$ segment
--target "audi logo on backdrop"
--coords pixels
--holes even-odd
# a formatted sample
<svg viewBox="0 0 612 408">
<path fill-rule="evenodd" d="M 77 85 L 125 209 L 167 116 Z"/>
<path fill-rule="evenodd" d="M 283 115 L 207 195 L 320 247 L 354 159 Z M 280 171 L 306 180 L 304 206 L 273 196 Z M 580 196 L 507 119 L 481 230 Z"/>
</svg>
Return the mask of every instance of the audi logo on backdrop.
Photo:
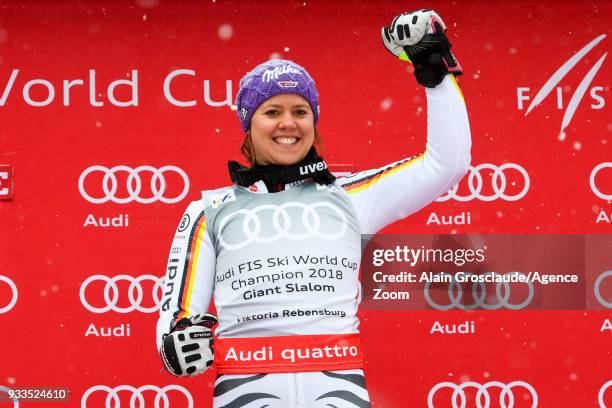
<svg viewBox="0 0 612 408">
<path fill-rule="evenodd" d="M 113 277 L 109 277 L 104 275 L 97 274 L 89 277 L 82 283 L 79 292 L 80 299 L 83 306 L 92 313 L 105 313 L 111 311 L 119 313 L 126 313 L 137 311 L 144 313 L 153 313 L 158 311 L 161 301 L 163 284 L 164 278 L 151 275 L 143 275 L 136 277 L 121 274 Z M 147 281 L 151 282 L 151 299 L 146 295 L 147 302 L 145 299 L 143 283 Z M 130 285 L 125 285 L 120 289 L 118 283 L 122 281 L 126 282 Z M 86 290 L 90 285 L 98 287 L 95 289 Z"/>
<path fill-rule="evenodd" d="M 514 163 L 506 163 L 499 166 L 489 163 L 483 163 L 476 166 L 470 166 L 467 184 L 470 193 L 462 196 L 458 193 L 460 182 L 452 188 L 445 194 L 435 201 L 442 202 L 452 199 L 462 202 L 466 202 L 476 199 L 487 202 L 499 199 L 507 201 L 517 201 L 524 197 L 528 192 L 530 185 L 530 179 L 528 173 L 521 165 Z M 490 170 L 492 173 L 490 180 L 492 192 L 486 193 L 489 190 L 488 185 L 485 190 L 485 180 L 481 170 Z M 516 174 L 508 170 L 514 170 L 520 174 L 520 177 L 512 177 Z M 517 190 L 517 185 L 520 191 L 516 192 L 508 192 L 510 186 L 513 191 Z"/>
<path fill-rule="evenodd" d="M 99 165 L 94 165 L 83 171 L 79 177 L 78 188 L 83 198 L 94 204 L 101 204 L 110 201 L 120 204 L 125 204 L 134 201 L 144 204 L 148 204 L 158 201 L 168 204 L 180 202 L 189 192 L 189 180 L 187 174 L 177 166 L 169 165 L 158 168 L 147 165 L 132 168 L 124 165 L 120 165 L 109 168 Z M 178 195 L 167 192 L 168 184 L 165 176 L 173 173 L 181 178 L 182 190 Z M 150 185 L 150 193 L 143 192 L 143 181 L 140 176 L 151 174 Z M 88 183 L 87 179 L 94 173 L 100 172 L 103 176 L 100 184 Z M 120 188 L 117 174 L 126 173 L 127 178 Z M 122 194 L 123 188 L 127 191 Z"/>
<path fill-rule="evenodd" d="M 219 224 L 219 231 L 227 231 L 226 224 L 233 218 L 240 220 L 241 231 L 232 230 L 219 236 L 219 241 L 223 247 L 229 250 L 235 250 L 243 248 L 253 242 L 264 242 L 268 243 L 277 241 L 281 239 L 298 240 L 313 237 L 325 239 L 335 239 L 341 237 L 345 232 L 348 226 L 345 214 L 335 205 L 325 202 L 318 202 L 307 204 L 299 202 L 288 202 L 279 206 L 268 204 L 255 207 L 251 209 L 241 209 L 224 217 Z M 325 223 L 321 221 L 323 211 L 329 211 L 342 220 L 342 227 L 335 230 L 325 229 Z M 301 217 L 291 217 L 288 212 L 292 210 L 301 212 Z M 271 212 L 271 216 L 261 219 L 261 215 L 267 212 Z M 227 236 L 233 236 L 230 241 Z"/>
<path fill-rule="evenodd" d="M 536 391 L 533 386 L 526 382 L 522 381 L 514 381 L 507 384 L 497 381 L 492 381 L 482 384 L 470 380 L 459 385 L 451 382 L 442 382 L 435 385 L 430 391 L 428 395 L 428 408 L 435 408 L 434 401 L 434 397 L 439 390 L 446 388 L 450 388 L 453 392 L 451 399 L 452 408 L 465 408 L 467 405 L 467 397 L 464 391 L 467 388 L 475 388 L 478 390 L 475 397 L 476 407 L 481 408 L 490 408 L 494 407 L 513 408 L 515 399 L 523 399 L 524 392 L 513 391 L 514 388 L 523 389 L 527 391 L 531 396 L 532 403 L 531 408 L 538 408 L 538 396 Z M 493 387 L 500 388 L 501 392 L 499 396 L 499 404 L 492 405 L 491 398 L 488 390 Z"/>
<path fill-rule="evenodd" d="M 97 392 L 105 394 L 105 408 L 119 408 L 121 405 L 121 396 L 125 394 L 124 401 L 129 397 L 129 408 L 142 408 L 154 406 L 156 408 L 170 408 L 178 405 L 183 407 L 186 400 L 188 408 L 194 408 L 193 398 L 186 388 L 178 385 L 169 385 L 162 387 L 151 385 L 147 385 L 136 387 L 129 385 L 120 385 L 113 388 L 105 385 L 97 385 L 88 389 L 83 395 L 81 399 L 81 408 L 88 408 L 88 400 L 91 395 Z M 145 396 L 148 396 L 147 401 L 154 396 L 153 404 L 146 405 Z M 93 407 L 100 407 L 99 402 L 90 406 Z"/>
<path fill-rule="evenodd" d="M 503 307 L 513 310 L 522 309 L 529 305 L 534 295 L 534 287 L 532 282 L 528 281 L 523 283 L 528 287 L 528 293 L 524 300 L 520 303 L 510 303 L 509 300 L 511 295 L 510 284 L 507 282 L 495 282 L 495 295 L 493 296 L 498 302 L 492 304 L 487 302 L 487 287 L 485 282 L 471 282 L 471 294 L 473 299 L 473 303 L 467 305 L 462 303 L 463 289 L 460 282 L 456 281 L 452 275 L 443 272 L 440 274 L 452 276 L 452 280 L 447 289 L 449 300 L 449 304 L 440 304 L 434 301 L 431 295 L 430 288 L 432 283 L 429 281 L 425 282 L 424 293 L 425 299 L 430 306 L 438 310 L 449 310 L 455 307 L 465 310 L 472 310 L 480 307 L 487 310 L 492 310 L 499 309 Z M 518 272 L 508 272 L 502 275 L 520 275 L 525 276 L 525 274 Z M 495 272 L 484 272 L 481 276 L 490 275 L 499 275 Z M 469 272 L 465 272 L 464 275 L 474 275 Z"/>
<path fill-rule="evenodd" d="M 612 192 L 606 193 L 602 192 L 597 185 L 595 180 L 597 175 L 601 170 L 606 169 L 610 169 L 609 172 L 612 172 L 612 166 L 612 162 L 602 162 L 593 169 L 590 175 L 590 179 L 589 180 L 591 189 L 596 196 L 604 200 L 612 200 Z"/>
<path fill-rule="evenodd" d="M 605 299 L 605 298 L 601 293 L 601 285 L 604 280 L 612 275 L 612 270 L 608 270 L 610 271 L 603 272 L 596 280 L 594 284 L 594 293 L 596 298 L 601 305 L 609 309 L 612 309 L 612 302 Z"/>
<path fill-rule="evenodd" d="M 15 305 L 17 301 L 18 297 L 18 291 L 16 286 L 14 282 L 9 278 L 0 274 L 0 282 L 6 283 L 9 287 L 11 291 L 11 298 L 5 306 L 0 306 L 0 314 L 5 313 L 11 310 Z"/>
<path fill-rule="evenodd" d="M 598 397 L 599 408 L 606 408 L 605 401 L 604 402 L 606 391 L 608 388 L 612 387 L 612 380 L 608 380 L 601 388 L 599 392 Z"/>
</svg>

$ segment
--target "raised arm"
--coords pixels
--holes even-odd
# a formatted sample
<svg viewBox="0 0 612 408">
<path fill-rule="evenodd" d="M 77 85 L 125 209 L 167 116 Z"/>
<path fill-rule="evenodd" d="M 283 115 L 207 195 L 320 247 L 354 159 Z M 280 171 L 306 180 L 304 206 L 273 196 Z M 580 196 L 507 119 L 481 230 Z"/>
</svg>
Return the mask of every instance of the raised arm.
<svg viewBox="0 0 612 408">
<path fill-rule="evenodd" d="M 396 162 L 380 168 L 361 172 L 338 181 L 353 200 L 363 233 L 374 233 L 389 224 L 410 215 L 430 203 L 457 183 L 469 169 L 471 140 L 468 117 L 463 96 L 454 75 L 461 73 L 461 68 L 450 51 L 450 44 L 443 33 L 445 28 L 440 18 L 428 9 L 396 17 L 390 28 L 383 28 L 383 40 L 390 51 L 401 59 L 409 58 L 414 64 L 417 81 L 426 87 L 427 105 L 427 141 L 425 153 Z M 438 65 L 431 65 L 431 58 L 413 52 L 437 54 Z M 418 47 L 424 42 L 435 44 L 425 51 Z M 402 32 L 403 44 L 397 41 L 398 31 Z M 411 39 L 406 34 L 416 37 Z M 419 26 L 418 21 L 424 22 Z"/>
</svg>

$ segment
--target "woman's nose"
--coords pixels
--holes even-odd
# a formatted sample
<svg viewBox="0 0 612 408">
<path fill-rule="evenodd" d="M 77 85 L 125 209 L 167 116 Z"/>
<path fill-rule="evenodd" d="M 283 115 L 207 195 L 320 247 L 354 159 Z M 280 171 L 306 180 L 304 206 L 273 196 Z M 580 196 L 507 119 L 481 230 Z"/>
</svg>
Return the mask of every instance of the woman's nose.
<svg viewBox="0 0 612 408">
<path fill-rule="evenodd" d="M 281 116 L 280 118 L 279 127 L 284 128 L 288 128 L 295 127 L 296 123 L 291 113 L 292 112 L 284 112 Z"/>
</svg>

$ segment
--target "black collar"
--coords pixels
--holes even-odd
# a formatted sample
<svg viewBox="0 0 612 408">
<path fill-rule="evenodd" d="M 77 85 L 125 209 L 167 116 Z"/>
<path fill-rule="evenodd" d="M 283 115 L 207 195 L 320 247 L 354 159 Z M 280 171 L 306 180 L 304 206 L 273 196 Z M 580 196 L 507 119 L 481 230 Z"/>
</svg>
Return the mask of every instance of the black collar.
<svg viewBox="0 0 612 408">
<path fill-rule="evenodd" d="M 333 183 L 336 178 L 328 169 L 327 165 L 323 159 L 319 156 L 313 146 L 303 160 L 298 163 L 286 166 L 278 165 L 262 165 L 254 164 L 251 168 L 247 168 L 235 161 L 228 162 L 228 167 L 231 179 L 235 183 L 244 187 L 248 187 L 260 180 L 264 181 L 269 191 L 278 191 L 278 184 L 282 185 L 306 179 L 312 179 L 319 184 L 326 185 Z"/>
</svg>

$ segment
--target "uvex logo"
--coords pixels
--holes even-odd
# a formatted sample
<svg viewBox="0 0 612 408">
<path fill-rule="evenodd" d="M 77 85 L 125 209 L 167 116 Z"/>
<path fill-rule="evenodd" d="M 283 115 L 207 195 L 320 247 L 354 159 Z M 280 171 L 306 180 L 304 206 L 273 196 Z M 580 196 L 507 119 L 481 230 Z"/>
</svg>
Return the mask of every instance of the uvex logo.
<svg viewBox="0 0 612 408">
<path fill-rule="evenodd" d="M 604 86 L 590 86 L 593 80 L 607 56 L 607 51 L 597 61 L 591 68 L 578 85 L 570 99 L 564 114 L 561 126 L 560 133 L 562 133 L 569 125 L 579 105 L 588 90 L 591 100 L 591 109 L 598 110 L 605 108 L 605 100 L 601 94 L 604 90 Z M 590 42 L 558 68 L 556 72 L 549 78 L 538 92 L 528 107 L 525 116 L 526 116 L 536 107 L 556 88 L 557 107 L 560 111 L 564 107 L 563 94 L 563 87 L 557 86 L 561 81 L 583 58 L 587 53 L 601 42 L 607 35 L 602 34 Z M 517 90 L 517 101 L 519 110 L 523 110 L 523 102 L 532 99 L 529 95 L 531 88 L 527 87 L 519 87 Z"/>
<path fill-rule="evenodd" d="M 307 175 L 316 171 L 321 171 L 327 168 L 327 164 L 323 161 L 318 162 L 310 164 L 299 167 L 300 175 Z"/>
</svg>

